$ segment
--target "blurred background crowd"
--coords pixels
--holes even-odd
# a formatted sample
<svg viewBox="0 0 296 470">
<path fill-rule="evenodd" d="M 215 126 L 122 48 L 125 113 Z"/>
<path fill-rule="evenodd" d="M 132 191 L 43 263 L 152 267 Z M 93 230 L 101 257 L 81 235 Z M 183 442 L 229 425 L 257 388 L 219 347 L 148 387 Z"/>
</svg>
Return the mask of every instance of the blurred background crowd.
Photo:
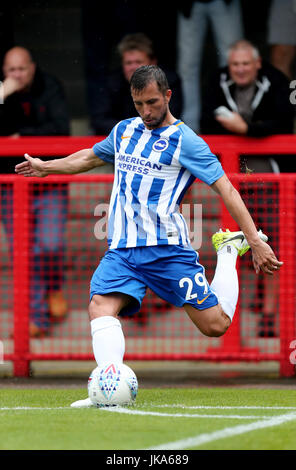
<svg viewBox="0 0 296 470">
<path fill-rule="evenodd" d="M 69 129 L 65 113 L 57 129 L 33 130 L 23 130 L 20 134 L 43 135 L 67 134 L 76 135 L 107 134 L 117 120 L 136 114 L 128 95 L 128 81 L 134 68 L 145 63 L 157 63 L 166 71 L 174 96 L 172 113 L 181 118 L 198 133 L 223 133 L 216 127 L 213 132 L 206 124 L 204 130 L 201 125 L 202 109 L 211 95 L 216 73 L 228 63 L 227 50 L 232 43 L 241 39 L 248 39 L 257 47 L 261 58 L 283 72 L 291 82 L 295 74 L 294 60 L 296 41 L 296 9 L 295 0 L 263 0 L 259 2 L 244 0 L 184 0 L 179 5 L 168 1 L 158 2 L 152 0 L 144 3 L 133 0 L 110 0 L 106 2 L 72 0 L 71 2 L 39 0 L 35 1 L 19 1 L 0 7 L 0 59 L 2 64 L 6 54 L 12 47 L 20 46 L 28 50 L 38 70 L 57 78 L 63 88 L 68 109 Z M 8 135 L 10 130 L 1 125 L 2 135 Z M 140 54 L 131 54 L 138 47 Z M 281 129 L 279 133 L 285 133 L 288 129 Z M 2 81 L 6 72 L 2 70 Z M 13 129 L 11 136 L 18 130 Z"/>
</svg>

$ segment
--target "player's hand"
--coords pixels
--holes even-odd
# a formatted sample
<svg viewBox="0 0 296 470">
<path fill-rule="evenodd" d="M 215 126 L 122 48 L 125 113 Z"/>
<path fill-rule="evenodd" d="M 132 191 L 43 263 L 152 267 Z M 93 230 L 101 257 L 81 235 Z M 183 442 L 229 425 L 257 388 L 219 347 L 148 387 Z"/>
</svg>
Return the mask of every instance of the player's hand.
<svg viewBox="0 0 296 470">
<path fill-rule="evenodd" d="M 44 168 L 44 163 L 41 159 L 32 157 L 27 154 L 23 154 L 27 161 L 25 161 L 15 166 L 15 172 L 20 175 L 27 177 L 43 177 L 47 176 L 47 173 Z"/>
<path fill-rule="evenodd" d="M 256 274 L 259 274 L 260 270 L 267 274 L 272 275 L 279 270 L 283 263 L 284 262 L 279 262 L 270 246 L 266 243 L 261 240 L 256 247 L 252 247 L 252 253 L 253 263 L 255 270 Z"/>
<path fill-rule="evenodd" d="M 219 115 L 214 118 L 223 126 L 223 127 L 229 131 L 234 133 L 243 135 L 247 133 L 248 129 L 248 125 L 240 115 L 239 113 L 233 112 L 231 118 Z"/>
</svg>

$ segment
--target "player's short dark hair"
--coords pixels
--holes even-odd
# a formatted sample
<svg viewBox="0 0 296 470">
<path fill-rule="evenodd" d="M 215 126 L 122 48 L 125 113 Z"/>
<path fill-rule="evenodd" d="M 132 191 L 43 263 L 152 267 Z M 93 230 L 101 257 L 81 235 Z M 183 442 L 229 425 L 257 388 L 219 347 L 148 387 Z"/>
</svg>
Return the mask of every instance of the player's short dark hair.
<svg viewBox="0 0 296 470">
<path fill-rule="evenodd" d="M 138 51 L 145 52 L 151 60 L 155 59 L 155 53 L 152 40 L 147 36 L 143 33 L 138 32 L 140 33 L 136 33 L 125 35 L 118 45 L 117 49 L 121 57 L 123 57 L 123 53 L 136 50 Z"/>
<path fill-rule="evenodd" d="M 162 69 L 156 65 L 145 65 L 138 68 L 133 74 L 130 81 L 130 88 L 136 92 L 140 92 L 150 83 L 154 81 L 157 83 L 159 91 L 164 95 L 169 88 L 168 80 L 166 76 Z"/>
</svg>

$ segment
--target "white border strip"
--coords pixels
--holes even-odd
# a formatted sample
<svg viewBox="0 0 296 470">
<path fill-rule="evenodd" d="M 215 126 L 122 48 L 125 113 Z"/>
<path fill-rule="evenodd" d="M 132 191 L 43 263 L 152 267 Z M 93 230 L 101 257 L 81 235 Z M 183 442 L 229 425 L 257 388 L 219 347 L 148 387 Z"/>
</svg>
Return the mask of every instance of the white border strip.
<svg viewBox="0 0 296 470">
<path fill-rule="evenodd" d="M 179 418 L 210 418 L 233 419 L 270 419 L 270 416 L 259 416 L 235 415 L 231 415 L 223 414 L 225 415 L 209 414 L 196 414 L 174 413 L 165 413 L 145 411 L 132 410 L 127 408 L 117 407 L 99 408 L 103 411 L 107 411 L 116 413 L 133 415 L 150 416 L 162 417 Z"/>
<path fill-rule="evenodd" d="M 162 404 L 158 405 L 152 404 L 149 404 L 145 405 L 141 405 L 146 407 L 150 406 L 156 408 L 170 408 L 193 409 L 211 409 L 216 410 L 214 409 L 229 410 L 235 410 L 237 409 L 244 410 L 296 410 L 296 407 L 288 406 L 212 406 L 196 405 L 192 406 L 180 404 Z"/>
<path fill-rule="evenodd" d="M 296 420 L 296 413 L 290 413 L 270 418 L 269 420 L 261 421 L 257 421 L 244 425 L 240 425 L 233 427 L 228 427 L 221 430 L 210 433 L 201 434 L 199 435 L 177 441 L 165 443 L 157 446 L 147 448 L 146 450 L 174 450 L 191 449 L 217 440 L 231 437 L 258 430 L 281 425 L 290 421 Z"/>
</svg>

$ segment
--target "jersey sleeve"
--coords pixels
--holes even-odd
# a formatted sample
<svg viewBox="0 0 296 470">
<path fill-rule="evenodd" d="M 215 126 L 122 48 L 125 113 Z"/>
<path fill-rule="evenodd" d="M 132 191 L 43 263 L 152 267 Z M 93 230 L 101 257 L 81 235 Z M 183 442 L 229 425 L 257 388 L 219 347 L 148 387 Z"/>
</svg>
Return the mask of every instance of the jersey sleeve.
<svg viewBox="0 0 296 470">
<path fill-rule="evenodd" d="M 193 174 L 197 178 L 209 185 L 213 184 L 217 180 L 224 175 L 224 170 L 216 155 L 213 154 L 205 141 L 194 133 L 191 129 L 187 128 L 187 130 L 183 133 L 181 149 L 179 160 L 180 164 Z"/>
<path fill-rule="evenodd" d="M 106 162 L 110 163 L 114 163 L 114 157 L 115 153 L 114 140 L 115 128 L 113 128 L 109 135 L 103 140 L 100 142 L 96 143 L 93 147 L 93 152 L 101 159 Z"/>
</svg>

